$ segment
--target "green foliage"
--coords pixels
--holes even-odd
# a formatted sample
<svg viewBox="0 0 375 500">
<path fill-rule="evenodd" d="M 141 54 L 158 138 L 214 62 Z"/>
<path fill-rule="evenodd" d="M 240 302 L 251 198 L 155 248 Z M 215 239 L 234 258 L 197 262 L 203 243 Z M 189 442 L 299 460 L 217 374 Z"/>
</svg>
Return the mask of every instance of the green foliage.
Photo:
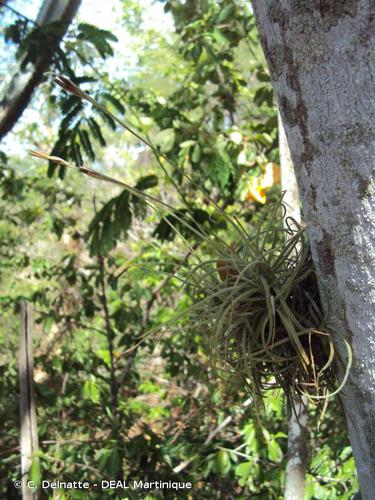
<svg viewBox="0 0 375 500">
<path fill-rule="evenodd" d="M 226 221 L 218 214 L 211 214 L 207 211 L 199 208 L 195 208 L 191 210 L 185 209 L 177 209 L 171 212 L 160 221 L 153 232 L 153 236 L 157 237 L 160 241 L 167 240 L 174 240 L 177 232 L 184 237 L 188 239 L 200 239 L 199 235 L 203 227 L 204 228 L 213 232 L 218 229 L 222 229 L 226 227 Z M 185 220 L 185 216 L 190 213 L 189 224 L 187 227 Z"/>
<path fill-rule="evenodd" d="M 100 392 L 98 386 L 95 381 L 95 377 L 91 377 L 91 378 L 85 381 L 83 388 L 83 397 L 90 400 L 93 404 L 94 404 L 98 403 L 100 396 Z"/>
<path fill-rule="evenodd" d="M 118 40 L 116 36 L 111 32 L 86 23 L 80 23 L 78 26 L 77 40 L 82 40 L 91 44 L 94 46 L 102 58 L 104 59 L 109 56 L 113 56 L 114 54 L 113 49 L 110 42 L 117 42 Z"/>
<path fill-rule="evenodd" d="M 17 19 L 14 23 L 7 26 L 4 32 L 4 37 L 6 42 L 12 42 L 18 45 L 21 41 L 26 35 L 27 31 L 27 21 L 24 19 Z"/>
<path fill-rule="evenodd" d="M 103 206 L 90 223 L 88 230 L 88 239 L 91 240 L 90 245 L 90 252 L 92 256 L 99 253 L 106 253 L 115 246 L 117 239 L 121 238 L 122 236 L 126 238 L 131 222 L 131 216 L 129 194 L 127 191 L 123 191 L 118 197 L 113 198 Z"/>
<path fill-rule="evenodd" d="M 125 189 L 120 195 L 109 200 L 96 214 L 88 226 L 87 239 L 89 243 L 90 255 L 107 254 L 116 244 L 118 240 L 126 240 L 128 231 L 131 226 L 133 213 L 140 215 L 144 214 L 145 208 L 143 202 L 138 198 L 131 194 Z M 141 191 L 154 187 L 158 184 L 158 178 L 154 175 L 148 175 L 140 179 L 136 185 L 135 188 Z"/>
<path fill-rule="evenodd" d="M 41 469 L 39 461 L 39 457 L 34 457 L 31 464 L 29 473 L 30 479 L 35 484 L 39 486 L 41 483 L 42 477 L 41 473 Z"/>
<path fill-rule="evenodd" d="M 12 37 L 13 42 L 20 43 L 16 55 L 17 59 L 21 61 L 21 69 L 25 69 L 28 63 L 34 63 L 45 55 L 51 53 L 51 45 L 55 42 L 56 38 L 60 38 L 66 27 L 64 22 L 60 21 L 56 21 L 44 26 L 36 26 L 25 34 L 25 30 L 21 35 L 18 30 L 17 35 Z M 16 34 L 14 30 L 12 34 Z"/>
<path fill-rule="evenodd" d="M 103 134 L 102 127 L 98 121 L 103 119 L 110 125 L 112 129 L 116 128 L 115 123 L 106 115 L 99 111 L 88 116 L 84 111 L 81 100 L 74 96 L 61 95 L 58 99 L 53 98 L 53 103 L 59 105 L 61 109 L 63 117 L 59 127 L 58 138 L 50 154 L 74 161 L 78 165 L 83 165 L 83 153 L 91 161 L 95 160 L 95 150 L 93 146 L 93 141 L 96 141 L 101 146 L 106 146 L 106 141 Z M 109 103 L 116 106 L 116 109 L 124 110 L 122 104 L 114 97 L 105 92 L 101 97 L 105 103 Z M 96 81 L 91 77 L 80 77 L 78 78 L 73 78 L 74 83 L 78 85 L 83 83 Z M 49 176 L 53 176 L 57 166 L 50 162 L 48 173 Z M 60 167 L 59 175 L 63 179 L 65 172 L 64 167 Z"/>
</svg>

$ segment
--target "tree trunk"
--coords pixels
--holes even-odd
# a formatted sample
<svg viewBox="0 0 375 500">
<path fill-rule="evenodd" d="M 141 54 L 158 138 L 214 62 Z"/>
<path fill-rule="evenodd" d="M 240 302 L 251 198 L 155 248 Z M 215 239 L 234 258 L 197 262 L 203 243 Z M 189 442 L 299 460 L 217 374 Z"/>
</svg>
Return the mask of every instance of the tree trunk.
<svg viewBox="0 0 375 500">
<path fill-rule="evenodd" d="M 308 401 L 306 397 L 302 395 L 301 399 L 295 399 L 293 403 L 293 407 L 289 417 L 288 426 L 288 452 L 286 472 L 286 479 L 284 496 L 285 500 L 303 500 L 305 488 L 305 478 L 308 461 Z M 287 217 L 293 217 L 298 223 L 301 220 L 299 194 L 293 163 L 291 158 L 286 136 L 279 114 L 278 120 L 279 146 L 279 153 L 281 173 L 281 183 L 282 191 L 285 192 L 283 200 L 285 204 Z"/>
<path fill-rule="evenodd" d="M 32 96 L 34 90 L 42 81 L 44 72 L 49 68 L 60 42 L 67 30 L 79 7 L 81 0 L 44 0 L 36 21 L 37 26 L 37 30 L 43 28 L 52 23 L 59 22 L 59 26 L 56 29 L 48 38 L 48 46 L 36 58 L 34 62 L 28 62 L 23 69 L 22 60 L 18 62 L 14 70 L 5 81 L 0 91 L 0 140 L 11 130 L 27 106 Z"/>
<path fill-rule="evenodd" d="M 375 331 L 375 209 L 374 168 L 375 138 L 374 132 L 375 114 L 374 102 L 375 46 L 375 2 L 370 0 L 282 0 L 254 0 L 253 5 L 264 51 L 271 73 L 271 77 L 296 172 L 314 262 L 319 278 L 320 293 L 341 359 L 337 364 L 337 376 L 341 377 L 346 361 L 343 339 L 348 340 L 353 352 L 353 364 L 347 384 L 341 394 L 344 405 L 363 498 L 373 499 L 375 488 Z"/>
<path fill-rule="evenodd" d="M 38 443 L 34 389 L 33 370 L 34 372 L 33 357 L 33 305 L 25 301 L 21 301 L 21 319 L 19 365 L 20 395 L 20 437 L 22 498 L 25 500 L 32 500 L 36 498 L 36 494 L 34 490 L 28 487 L 29 474 L 31 465 L 36 456 L 38 449 Z"/>
<path fill-rule="evenodd" d="M 292 409 L 288 424 L 288 451 L 286 473 L 286 479 L 284 497 L 285 500 L 303 500 L 305 489 L 305 478 L 308 461 L 308 405 L 307 398 L 303 397 L 301 401 L 294 400 L 294 409 Z"/>
<path fill-rule="evenodd" d="M 281 176 L 281 188 L 283 192 L 286 191 L 283 200 L 286 207 L 286 215 L 294 218 L 297 222 L 301 221 L 300 203 L 299 192 L 297 182 L 286 136 L 279 112 L 278 117 L 279 152 L 279 156 Z"/>
</svg>

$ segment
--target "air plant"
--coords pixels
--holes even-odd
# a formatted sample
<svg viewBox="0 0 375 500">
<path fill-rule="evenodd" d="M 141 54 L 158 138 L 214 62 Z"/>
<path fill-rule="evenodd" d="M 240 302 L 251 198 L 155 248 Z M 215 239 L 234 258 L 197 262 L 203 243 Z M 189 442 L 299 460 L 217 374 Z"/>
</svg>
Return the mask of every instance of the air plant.
<svg viewBox="0 0 375 500">
<path fill-rule="evenodd" d="M 332 331 L 327 324 L 320 300 L 317 282 L 305 228 L 287 215 L 281 198 L 274 206 L 265 211 L 265 216 L 249 234 L 237 219 L 228 215 L 200 188 L 196 186 L 221 214 L 235 232 L 235 241 L 229 244 L 218 236 L 212 236 L 187 213 L 185 217 L 180 217 L 170 205 L 146 193 L 85 166 L 75 166 L 63 159 L 32 151 L 32 155 L 70 167 L 75 167 L 85 174 L 100 180 L 117 184 L 143 200 L 154 210 L 163 214 L 165 220 L 182 237 L 174 223 L 187 227 L 205 243 L 209 256 L 204 259 L 198 250 L 193 252 L 197 262 L 189 268 L 182 281 L 192 300 L 192 305 L 182 314 L 189 319 L 190 326 L 204 333 L 213 366 L 221 377 L 230 382 L 239 382 L 250 391 L 255 401 L 261 402 L 265 390 L 278 387 L 283 389 L 290 404 L 299 396 L 306 395 L 311 402 L 326 401 L 341 390 L 347 379 L 351 363 L 351 350 L 346 340 L 347 357 L 345 374 L 338 388 L 334 372 L 334 366 L 338 356 L 332 340 Z M 159 152 L 156 148 L 67 78 L 63 76 L 58 76 L 53 80 L 65 90 L 89 102 L 103 111 L 138 138 L 158 156 L 161 165 L 160 157 L 173 165 L 170 159 Z M 178 321 L 181 315 L 169 321 L 169 325 Z M 153 334 L 162 327 L 148 333 Z M 128 264 L 120 272 L 127 270 Z"/>
<path fill-rule="evenodd" d="M 340 386 L 335 390 L 334 362 L 336 352 L 320 301 L 318 286 L 305 229 L 292 218 L 286 216 L 286 211 L 281 198 L 247 238 L 232 244 L 229 252 L 216 258 L 202 262 L 190 270 L 188 280 L 195 283 L 190 291 L 195 305 L 191 314 L 193 323 L 206 333 L 211 360 L 218 372 L 227 380 L 240 379 L 259 402 L 267 388 L 282 388 L 290 404 L 301 395 L 306 395 L 310 401 L 316 402 L 340 391 L 347 378 L 351 363 L 351 349 L 346 343 L 348 358 L 345 376 Z"/>
</svg>

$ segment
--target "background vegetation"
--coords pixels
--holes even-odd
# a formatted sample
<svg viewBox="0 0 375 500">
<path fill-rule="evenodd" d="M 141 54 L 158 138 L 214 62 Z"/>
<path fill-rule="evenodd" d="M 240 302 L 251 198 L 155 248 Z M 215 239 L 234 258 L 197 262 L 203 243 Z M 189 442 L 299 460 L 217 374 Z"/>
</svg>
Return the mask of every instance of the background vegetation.
<svg viewBox="0 0 375 500">
<path fill-rule="evenodd" d="M 24 153 L 29 146 L 81 164 L 89 163 L 103 173 L 110 174 L 173 205 L 181 218 L 188 212 L 211 233 L 230 240 L 230 231 L 197 185 L 230 214 L 239 217 L 251 233 L 265 206 L 279 197 L 277 113 L 250 5 L 243 0 L 170 0 L 156 4 L 126 0 L 116 3 L 116 28 L 109 31 L 86 22 L 84 4 L 54 59 L 52 69 L 67 75 L 174 161 L 173 167 L 116 124 L 112 119 L 46 81 L 38 90 L 26 114 L 2 145 L 0 180 L 0 279 L 1 297 L 0 420 L 2 428 L 0 447 L 0 497 L 19 498 L 12 482 L 19 477 L 19 395 L 17 361 L 20 299 L 32 301 L 35 308 L 35 379 L 40 457 L 32 472 L 34 479 L 94 480 L 126 478 L 131 479 L 192 481 L 194 492 L 129 492 L 129 498 L 282 498 L 286 463 L 286 409 L 281 392 L 269 391 L 262 414 L 257 416 L 249 392 L 223 385 L 209 363 L 204 331 L 182 322 L 137 345 L 138 337 L 184 310 L 191 303 L 176 277 L 202 243 L 190 232 L 180 226 L 185 241 L 178 237 L 166 220 L 122 189 L 87 179 L 78 172 L 42 163 Z M 358 488 L 353 461 L 339 402 L 330 403 L 324 420 L 317 431 L 319 413 L 312 409 L 310 428 L 310 457 L 306 499 L 349 499 Z M 4 77 L 17 57 L 33 58 L 44 49 L 46 33 L 20 15 L 1 8 L 4 55 L 1 72 Z M 50 498 L 85 498 L 80 491 L 57 491 Z M 89 494 L 98 498 L 124 498 L 117 490 Z M 116 278 L 115 273 L 127 262 L 142 263 Z M 160 24 L 150 22 L 150 16 L 159 16 Z"/>
</svg>

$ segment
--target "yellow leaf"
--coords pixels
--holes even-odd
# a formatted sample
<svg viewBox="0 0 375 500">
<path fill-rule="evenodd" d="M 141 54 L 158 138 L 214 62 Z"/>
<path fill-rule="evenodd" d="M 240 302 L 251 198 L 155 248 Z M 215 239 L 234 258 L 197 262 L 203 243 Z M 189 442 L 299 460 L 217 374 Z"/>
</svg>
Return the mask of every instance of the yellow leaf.
<svg viewBox="0 0 375 500">
<path fill-rule="evenodd" d="M 259 177 L 256 181 L 253 180 L 252 184 L 250 184 L 248 193 L 246 195 L 246 201 L 257 201 L 258 203 L 265 204 L 266 200 L 266 191 L 274 185 L 280 183 L 280 167 L 278 164 L 270 162 L 271 163 L 266 164 L 264 174 Z"/>
<path fill-rule="evenodd" d="M 275 163 L 269 162 L 265 167 L 265 172 L 260 178 L 260 182 L 261 186 L 265 189 L 270 188 L 275 184 L 276 184 L 280 183 L 280 166 Z"/>
<path fill-rule="evenodd" d="M 246 195 L 246 200 L 249 201 L 257 201 L 258 203 L 265 204 L 266 200 L 266 197 L 265 190 L 262 186 L 258 184 L 257 186 L 250 186 L 248 191 Z"/>
</svg>

